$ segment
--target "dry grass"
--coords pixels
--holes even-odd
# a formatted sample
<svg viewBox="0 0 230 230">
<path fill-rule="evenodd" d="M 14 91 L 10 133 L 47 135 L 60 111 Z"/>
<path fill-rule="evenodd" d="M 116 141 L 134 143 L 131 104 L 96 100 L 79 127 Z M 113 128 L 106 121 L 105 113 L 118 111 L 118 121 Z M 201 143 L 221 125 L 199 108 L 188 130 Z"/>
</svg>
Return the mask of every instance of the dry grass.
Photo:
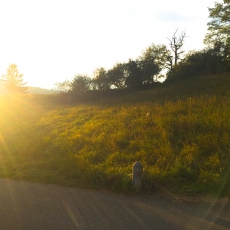
<svg viewBox="0 0 230 230">
<path fill-rule="evenodd" d="M 141 192 L 151 192 L 158 187 L 164 187 L 171 190 L 190 194 L 199 193 L 206 193 L 220 195 L 230 194 L 229 177 L 230 165 L 230 96 L 227 90 L 230 82 L 227 75 L 209 76 L 205 78 L 182 82 L 172 85 L 163 85 L 156 89 L 145 91 L 111 99 L 106 99 L 96 103 L 86 104 L 64 105 L 56 102 L 54 96 L 32 96 L 26 95 L 18 97 L 9 96 L 0 98 L 0 176 L 10 178 L 88 188 L 97 188 L 123 192 L 134 192 L 131 185 L 131 173 L 133 163 L 138 160 L 142 162 L 144 169 Z"/>
</svg>

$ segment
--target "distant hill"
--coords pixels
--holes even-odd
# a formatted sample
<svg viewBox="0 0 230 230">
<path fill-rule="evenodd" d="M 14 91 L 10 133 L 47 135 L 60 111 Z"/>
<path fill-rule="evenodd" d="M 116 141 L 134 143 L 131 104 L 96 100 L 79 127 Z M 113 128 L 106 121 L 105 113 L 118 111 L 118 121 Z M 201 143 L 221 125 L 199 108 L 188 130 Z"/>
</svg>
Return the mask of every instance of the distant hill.
<svg viewBox="0 0 230 230">
<path fill-rule="evenodd" d="M 38 87 L 34 87 L 30 86 L 28 88 L 28 93 L 31 94 L 53 94 L 58 92 L 54 90 L 52 90 L 46 89 Z M 4 89 L 4 87 L 0 86 L 0 94 L 3 94 L 8 93 L 7 90 Z"/>
<path fill-rule="evenodd" d="M 52 90 L 46 89 L 38 87 L 35 87 L 29 86 L 28 91 L 29 94 L 53 94 L 58 92 L 54 90 Z"/>
</svg>

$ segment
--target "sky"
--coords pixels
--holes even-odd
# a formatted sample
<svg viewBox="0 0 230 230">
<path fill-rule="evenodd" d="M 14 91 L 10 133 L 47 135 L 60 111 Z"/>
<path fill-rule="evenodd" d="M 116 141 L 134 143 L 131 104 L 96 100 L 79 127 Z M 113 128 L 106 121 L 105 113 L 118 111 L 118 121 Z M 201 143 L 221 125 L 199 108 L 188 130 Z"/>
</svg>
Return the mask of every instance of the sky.
<svg viewBox="0 0 230 230">
<path fill-rule="evenodd" d="M 214 0 L 102 0 L 0 0 L 0 75 L 4 74 L 9 65 L 13 63 L 17 65 L 20 73 L 24 74 L 24 79 L 29 86 L 35 86 L 50 89 L 54 88 L 54 83 L 73 79 L 76 74 L 86 74 L 92 77 L 95 69 L 102 67 L 106 69 L 111 69 L 116 62 L 126 62 L 129 58 L 136 59 L 151 43 L 169 45 L 169 39 L 178 28 L 178 32 L 186 31 L 186 36 L 184 49 L 187 53 L 190 50 L 198 50 L 204 47 L 203 42 L 204 37 L 207 31 L 207 23 L 209 19 L 208 7 L 214 7 Z"/>
</svg>

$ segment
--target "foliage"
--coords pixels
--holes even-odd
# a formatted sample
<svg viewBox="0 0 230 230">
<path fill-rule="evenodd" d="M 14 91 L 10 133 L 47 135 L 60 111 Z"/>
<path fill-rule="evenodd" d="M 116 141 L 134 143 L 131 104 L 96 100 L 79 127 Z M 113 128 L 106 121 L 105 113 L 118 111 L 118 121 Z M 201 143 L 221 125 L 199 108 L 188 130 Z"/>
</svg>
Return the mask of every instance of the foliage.
<svg viewBox="0 0 230 230">
<path fill-rule="evenodd" d="M 28 87 L 24 86 L 28 83 L 24 82 L 23 75 L 24 74 L 20 74 L 18 70 L 17 65 L 11 63 L 7 69 L 6 74 L 4 74 L 2 75 L 0 83 L 11 93 L 26 93 L 28 88 Z"/>
<path fill-rule="evenodd" d="M 80 78 L 75 80 L 77 84 L 81 88 L 80 84 L 87 85 L 86 90 L 72 90 L 74 82 L 67 81 L 60 83 L 56 83 L 56 88 L 61 92 L 75 91 L 84 92 L 88 90 L 93 90 L 106 91 L 112 89 L 124 89 L 126 88 L 134 90 L 138 90 L 142 88 L 142 86 L 152 86 L 158 80 L 159 76 L 164 77 L 163 75 L 159 75 L 162 70 L 168 69 L 172 69 L 171 55 L 171 51 L 164 45 L 158 45 L 152 44 L 144 50 L 141 56 L 135 60 L 129 59 L 128 62 L 120 63 L 116 63 L 112 68 L 107 70 L 101 67 L 96 69 L 93 76 L 92 80 Z"/>
<path fill-rule="evenodd" d="M 108 81 L 110 82 L 111 86 L 115 87 L 116 88 L 121 89 L 125 88 L 125 74 L 124 76 L 125 68 L 125 64 L 121 63 L 116 63 L 112 69 L 109 69 L 107 75 L 108 73 Z"/>
<path fill-rule="evenodd" d="M 230 71 L 230 69 L 228 65 L 228 62 L 225 57 L 221 50 L 218 48 L 204 48 L 203 50 L 197 51 L 190 51 L 180 63 L 174 67 L 174 69 L 170 72 L 166 81 L 166 82 L 170 82 L 183 79 L 186 79 L 195 75 L 214 74 Z"/>
<path fill-rule="evenodd" d="M 71 82 L 68 80 L 67 80 L 63 82 L 56 82 L 55 85 L 54 90 L 56 90 L 60 92 L 61 93 L 66 93 L 71 90 L 72 86 L 71 87 Z"/>
<path fill-rule="evenodd" d="M 129 61 L 130 62 L 126 63 L 126 72 L 127 76 L 126 79 L 125 84 L 128 89 L 137 89 L 141 87 L 143 83 L 141 71 L 140 64 L 140 62 L 129 59 Z"/>
<path fill-rule="evenodd" d="M 85 75 L 86 76 L 80 75 L 76 75 L 71 83 L 71 90 L 69 90 L 75 93 L 83 93 L 87 91 L 88 90 L 90 90 L 92 82 L 92 79 L 89 77 Z"/>
<path fill-rule="evenodd" d="M 63 82 L 59 82 L 55 83 L 55 87 L 54 89 L 59 91 L 61 93 L 66 93 L 70 92 L 74 94 L 80 94 L 84 93 L 88 90 L 90 90 L 92 85 L 93 85 L 93 80 L 89 77 L 87 75 L 83 75 L 77 74 L 79 75 L 75 75 L 74 79 L 71 81 L 67 80 Z"/>
<path fill-rule="evenodd" d="M 94 72 L 94 83 L 97 89 L 100 90 L 105 90 L 110 89 L 110 83 L 108 77 L 107 72 L 104 68 L 100 67 L 102 68 L 97 68 Z"/>
<path fill-rule="evenodd" d="M 170 55 L 170 51 L 167 49 L 165 45 L 157 45 L 153 44 L 147 48 L 142 54 L 139 58 L 141 69 L 142 78 L 144 86 L 145 85 L 149 85 L 153 84 L 154 80 L 156 79 L 156 75 L 158 75 L 162 69 L 167 68 L 166 64 L 169 56 Z"/>
<path fill-rule="evenodd" d="M 221 3 L 215 3 L 215 7 L 213 8 L 209 8 L 209 16 L 211 19 L 211 21 L 207 23 L 209 32 L 206 35 L 205 40 L 204 40 L 206 44 L 215 44 L 216 42 L 220 42 L 224 44 L 228 44 L 228 48 L 230 44 L 230 0 L 223 0 L 223 2 Z"/>
</svg>

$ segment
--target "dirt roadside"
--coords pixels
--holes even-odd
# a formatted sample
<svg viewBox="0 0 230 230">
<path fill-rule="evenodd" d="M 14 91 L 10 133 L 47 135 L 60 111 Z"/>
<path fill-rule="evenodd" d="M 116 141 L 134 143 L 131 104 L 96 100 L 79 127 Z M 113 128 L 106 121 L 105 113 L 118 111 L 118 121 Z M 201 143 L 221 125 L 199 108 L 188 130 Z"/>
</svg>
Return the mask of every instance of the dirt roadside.
<svg viewBox="0 0 230 230">
<path fill-rule="evenodd" d="M 172 199 L 156 196 L 145 196 L 141 195 L 135 196 L 128 196 L 111 194 L 99 191 L 93 191 L 62 187 L 54 185 L 49 185 L 8 180 L 9 179 L 0 179 L 0 230 L 35 230 L 39 229 L 46 230 L 52 229 L 63 230 L 75 229 L 84 230 L 113 230 L 117 229 L 121 230 L 146 229 L 152 230 L 157 229 L 230 229 L 230 200 L 227 198 L 217 200 L 208 198 L 206 200 L 198 198 L 188 199 L 185 197 L 175 197 Z"/>
</svg>

